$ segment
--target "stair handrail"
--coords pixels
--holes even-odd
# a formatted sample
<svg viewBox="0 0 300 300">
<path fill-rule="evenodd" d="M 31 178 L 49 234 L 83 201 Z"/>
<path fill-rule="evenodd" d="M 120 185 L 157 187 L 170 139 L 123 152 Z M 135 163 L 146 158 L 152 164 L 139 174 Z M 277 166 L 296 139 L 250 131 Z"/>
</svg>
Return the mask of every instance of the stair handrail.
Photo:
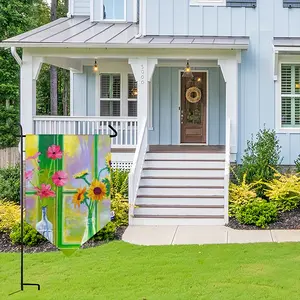
<svg viewBox="0 0 300 300">
<path fill-rule="evenodd" d="M 225 224 L 228 224 L 229 220 L 229 194 L 230 174 L 230 166 L 231 146 L 231 120 L 229 117 L 226 122 L 226 135 L 225 156 L 225 164 L 224 185 L 224 216 Z"/>
<path fill-rule="evenodd" d="M 130 224 L 133 216 L 137 195 L 138 190 L 142 173 L 143 165 L 148 147 L 148 139 L 147 120 L 145 119 L 139 127 L 140 131 L 138 137 L 138 141 L 133 161 L 133 164 L 130 171 L 128 179 L 129 213 L 129 224 Z"/>
</svg>

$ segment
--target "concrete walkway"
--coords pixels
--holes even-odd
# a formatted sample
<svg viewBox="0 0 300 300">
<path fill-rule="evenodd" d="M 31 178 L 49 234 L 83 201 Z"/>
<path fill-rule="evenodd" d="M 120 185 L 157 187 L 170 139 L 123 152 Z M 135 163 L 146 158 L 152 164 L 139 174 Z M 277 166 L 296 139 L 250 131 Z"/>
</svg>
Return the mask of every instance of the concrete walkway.
<svg viewBox="0 0 300 300">
<path fill-rule="evenodd" d="M 220 244 L 243 243 L 254 243 L 277 242 L 300 242 L 300 230 L 236 230 L 223 226 L 129 226 L 125 232 L 122 239 L 127 242 L 139 245 L 177 245 L 200 244 Z"/>
</svg>

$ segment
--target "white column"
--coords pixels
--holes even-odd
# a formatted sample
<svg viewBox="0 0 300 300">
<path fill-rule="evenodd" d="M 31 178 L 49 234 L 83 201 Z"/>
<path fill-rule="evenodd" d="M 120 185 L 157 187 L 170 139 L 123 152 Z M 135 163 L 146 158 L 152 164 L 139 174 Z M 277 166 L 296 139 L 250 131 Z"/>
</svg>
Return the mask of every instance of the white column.
<svg viewBox="0 0 300 300">
<path fill-rule="evenodd" d="M 237 154 L 238 130 L 238 59 L 230 59 L 218 60 L 218 63 L 222 71 L 223 75 L 226 85 L 226 120 L 230 117 L 231 123 L 231 154 Z"/>
<path fill-rule="evenodd" d="M 23 129 L 23 134 L 33 134 L 34 132 L 33 122 L 33 118 L 36 114 L 36 82 L 41 66 L 42 61 L 40 57 L 35 58 L 29 55 L 24 52 L 22 59 L 21 71 L 20 82 L 20 116 L 21 122 Z"/>
<path fill-rule="evenodd" d="M 129 59 L 129 64 L 131 65 L 138 87 L 138 94 L 137 98 L 138 112 L 137 111 L 138 117 L 138 125 L 142 124 L 146 119 L 148 123 L 149 100 L 149 89 L 150 85 L 147 83 L 151 82 L 152 77 L 155 67 L 157 63 L 157 59 L 143 58 L 138 58 L 134 59 Z"/>
</svg>

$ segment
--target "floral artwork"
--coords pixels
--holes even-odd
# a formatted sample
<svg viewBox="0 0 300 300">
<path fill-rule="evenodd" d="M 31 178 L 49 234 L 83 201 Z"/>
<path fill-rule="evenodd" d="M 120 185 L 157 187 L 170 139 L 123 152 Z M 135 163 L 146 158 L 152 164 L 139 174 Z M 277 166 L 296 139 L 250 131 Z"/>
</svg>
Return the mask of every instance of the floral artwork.
<svg viewBox="0 0 300 300">
<path fill-rule="evenodd" d="M 24 178 L 26 183 L 25 200 L 25 215 L 26 221 L 57 247 L 65 253 L 71 253 L 87 241 L 109 222 L 111 217 L 110 204 L 110 178 L 111 164 L 110 137 L 106 135 L 88 135 L 84 136 L 68 135 L 26 135 L 26 167 Z"/>
</svg>

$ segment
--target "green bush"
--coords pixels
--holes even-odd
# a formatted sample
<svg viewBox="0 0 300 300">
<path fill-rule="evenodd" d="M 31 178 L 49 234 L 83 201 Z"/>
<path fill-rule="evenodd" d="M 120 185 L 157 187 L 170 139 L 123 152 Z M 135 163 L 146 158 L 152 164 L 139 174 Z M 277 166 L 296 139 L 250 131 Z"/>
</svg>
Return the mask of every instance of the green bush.
<svg viewBox="0 0 300 300">
<path fill-rule="evenodd" d="M 295 161 L 294 161 L 296 169 L 296 172 L 299 173 L 300 173 L 300 154 Z"/>
<path fill-rule="evenodd" d="M 31 246 L 36 246 L 47 240 L 31 226 L 28 224 L 24 222 L 24 237 L 23 239 L 24 245 Z M 13 244 L 20 244 L 21 242 L 21 227 L 20 222 L 13 227 L 11 232 L 10 234 L 10 238 Z"/>
<path fill-rule="evenodd" d="M 111 199 L 111 209 L 114 213 L 114 221 L 118 227 L 123 225 L 124 226 L 128 225 L 129 204 L 128 199 L 126 199 L 120 194 L 116 194 L 114 198 Z"/>
<path fill-rule="evenodd" d="M 17 167 L 11 168 L 0 169 L 0 199 L 9 201 L 13 201 L 17 203 L 21 202 L 20 201 L 20 169 L 17 165 Z"/>
<path fill-rule="evenodd" d="M 266 197 L 281 211 L 289 211 L 294 209 L 298 207 L 300 203 L 300 177 L 294 174 L 282 174 L 276 171 L 275 177 L 272 181 L 264 183 L 267 188 L 265 192 Z"/>
<path fill-rule="evenodd" d="M 111 195 L 112 198 L 115 198 L 116 194 L 120 194 L 125 198 L 129 197 L 128 196 L 128 179 L 129 171 L 125 170 L 116 169 L 111 171 L 111 180 L 112 184 Z"/>
<path fill-rule="evenodd" d="M 12 229 L 16 224 L 20 222 L 20 206 L 8 201 L 1 201 L 0 199 L 0 232 L 3 232 L 10 233 Z"/>
<path fill-rule="evenodd" d="M 264 228 L 269 224 L 275 221 L 277 221 L 276 220 L 278 216 L 278 212 L 276 206 L 272 203 L 266 201 L 259 198 L 257 198 L 256 201 L 250 202 L 240 207 L 236 214 L 236 217 L 238 221 L 242 224 L 253 225 Z"/>
<path fill-rule="evenodd" d="M 259 130 L 256 136 L 256 140 L 253 139 L 253 135 L 251 140 L 247 142 L 247 147 L 244 153 L 242 160 L 242 164 L 237 167 L 237 173 L 240 180 L 242 180 L 244 174 L 247 174 L 246 181 L 247 183 L 251 183 L 256 182 L 260 180 L 266 182 L 272 180 L 274 177 L 275 171 L 274 171 L 281 162 L 282 158 L 280 157 L 281 149 L 278 139 L 274 130 L 264 129 Z M 264 197 L 263 188 L 264 188 L 262 184 L 257 187 L 257 192 L 260 197 Z"/>
<path fill-rule="evenodd" d="M 106 226 L 101 229 L 93 238 L 94 241 L 110 241 L 115 239 L 117 226 L 115 222 L 109 222 Z"/>
</svg>

